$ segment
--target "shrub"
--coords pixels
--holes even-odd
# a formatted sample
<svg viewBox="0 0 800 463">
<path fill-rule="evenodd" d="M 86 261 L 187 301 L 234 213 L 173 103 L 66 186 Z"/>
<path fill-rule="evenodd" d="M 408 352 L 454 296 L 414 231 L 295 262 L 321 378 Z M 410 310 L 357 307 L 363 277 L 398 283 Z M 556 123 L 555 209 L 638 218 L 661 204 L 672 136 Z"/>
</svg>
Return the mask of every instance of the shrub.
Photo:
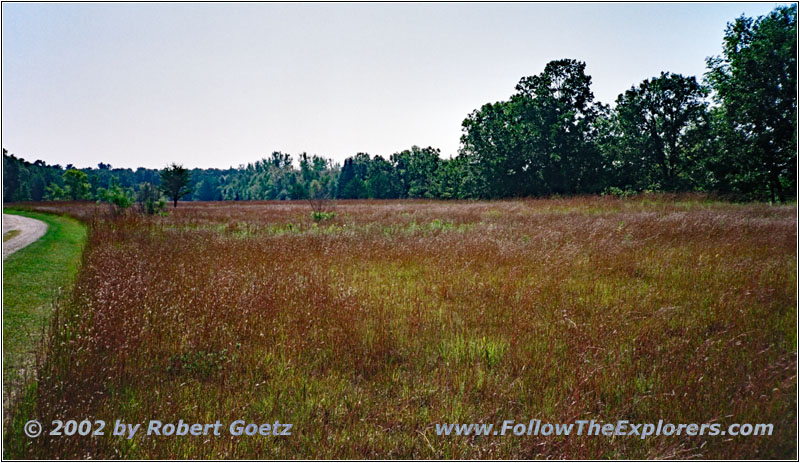
<svg viewBox="0 0 800 463">
<path fill-rule="evenodd" d="M 312 219 L 316 222 L 332 219 L 336 216 L 335 212 L 331 211 L 330 212 L 320 211 L 312 211 L 311 215 Z"/>
<path fill-rule="evenodd" d="M 145 182 L 145 183 L 140 184 L 136 194 L 136 201 L 139 206 L 140 212 L 147 215 L 161 214 L 166 207 L 166 201 L 164 200 L 158 187 L 150 183 Z"/>
<path fill-rule="evenodd" d="M 128 189 L 124 189 L 117 185 L 113 185 L 107 189 L 99 188 L 97 192 L 98 202 L 104 202 L 109 204 L 112 214 L 117 215 L 121 214 L 134 203 L 132 192 Z"/>
</svg>

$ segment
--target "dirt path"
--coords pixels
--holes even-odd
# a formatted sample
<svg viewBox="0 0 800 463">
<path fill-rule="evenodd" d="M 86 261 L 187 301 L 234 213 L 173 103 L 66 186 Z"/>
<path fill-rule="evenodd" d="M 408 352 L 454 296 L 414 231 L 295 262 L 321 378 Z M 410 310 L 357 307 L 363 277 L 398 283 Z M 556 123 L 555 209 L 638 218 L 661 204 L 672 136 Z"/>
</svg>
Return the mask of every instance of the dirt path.
<svg viewBox="0 0 800 463">
<path fill-rule="evenodd" d="M 4 260 L 11 254 L 37 240 L 47 231 L 47 224 L 41 221 L 16 215 L 3 214 L 2 219 L 2 229 L 3 235 L 13 230 L 19 230 L 19 233 L 6 241 L 4 238 L 2 255 Z"/>
</svg>

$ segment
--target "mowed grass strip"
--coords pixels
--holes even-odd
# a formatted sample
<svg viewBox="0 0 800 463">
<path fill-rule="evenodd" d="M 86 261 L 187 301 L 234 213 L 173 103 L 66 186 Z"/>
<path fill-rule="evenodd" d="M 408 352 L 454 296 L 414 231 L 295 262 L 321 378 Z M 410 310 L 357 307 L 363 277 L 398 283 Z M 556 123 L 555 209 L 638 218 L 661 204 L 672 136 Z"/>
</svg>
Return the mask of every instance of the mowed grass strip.
<svg viewBox="0 0 800 463">
<path fill-rule="evenodd" d="M 21 371 L 32 357 L 35 340 L 39 337 L 52 309 L 52 302 L 59 292 L 71 286 L 78 269 L 87 234 L 85 225 L 69 217 L 38 213 L 4 208 L 3 212 L 36 219 L 47 223 L 48 229 L 40 239 L 11 255 L 3 263 L 3 384 L 6 389 L 21 379 Z"/>
</svg>

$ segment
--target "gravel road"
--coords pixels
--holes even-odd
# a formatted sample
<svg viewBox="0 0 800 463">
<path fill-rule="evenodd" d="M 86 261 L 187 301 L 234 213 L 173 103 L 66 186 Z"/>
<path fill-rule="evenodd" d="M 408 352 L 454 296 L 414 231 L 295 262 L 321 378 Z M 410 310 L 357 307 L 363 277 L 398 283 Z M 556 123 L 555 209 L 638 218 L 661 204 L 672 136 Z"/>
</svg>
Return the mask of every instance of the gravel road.
<svg viewBox="0 0 800 463">
<path fill-rule="evenodd" d="M 3 241 L 3 249 L 2 254 L 4 259 L 11 254 L 37 240 L 46 232 L 47 226 L 44 222 L 29 218 L 16 215 L 2 214 L 2 231 L 4 235 L 11 230 L 20 230 L 20 233 L 7 241 Z"/>
</svg>

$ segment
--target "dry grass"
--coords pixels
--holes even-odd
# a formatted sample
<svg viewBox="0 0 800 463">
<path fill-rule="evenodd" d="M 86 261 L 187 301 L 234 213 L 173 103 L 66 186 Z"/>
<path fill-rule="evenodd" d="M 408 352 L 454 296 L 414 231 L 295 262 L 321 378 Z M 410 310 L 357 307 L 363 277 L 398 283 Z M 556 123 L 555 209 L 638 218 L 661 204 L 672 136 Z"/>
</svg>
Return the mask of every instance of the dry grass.
<svg viewBox="0 0 800 463">
<path fill-rule="evenodd" d="M 102 219 L 92 204 L 36 204 L 35 209 L 65 211 L 92 222 L 89 242 L 73 296 L 60 304 L 41 362 L 38 383 L 19 413 L 47 423 L 52 419 L 91 418 L 143 423 L 149 420 L 294 422 L 292 437 L 138 437 L 131 441 L 116 437 L 5 437 L 11 456 L 61 458 L 643 458 L 796 458 L 796 275 L 797 215 L 794 207 L 724 204 L 693 197 L 656 196 L 629 199 L 587 198 L 485 202 L 390 201 L 339 201 L 335 219 L 314 223 L 304 202 L 183 203 L 167 217 Z M 578 419 L 775 424 L 772 437 L 652 437 L 647 439 L 592 437 L 438 437 L 433 423 L 524 421 L 533 418 L 559 423 Z"/>
</svg>

